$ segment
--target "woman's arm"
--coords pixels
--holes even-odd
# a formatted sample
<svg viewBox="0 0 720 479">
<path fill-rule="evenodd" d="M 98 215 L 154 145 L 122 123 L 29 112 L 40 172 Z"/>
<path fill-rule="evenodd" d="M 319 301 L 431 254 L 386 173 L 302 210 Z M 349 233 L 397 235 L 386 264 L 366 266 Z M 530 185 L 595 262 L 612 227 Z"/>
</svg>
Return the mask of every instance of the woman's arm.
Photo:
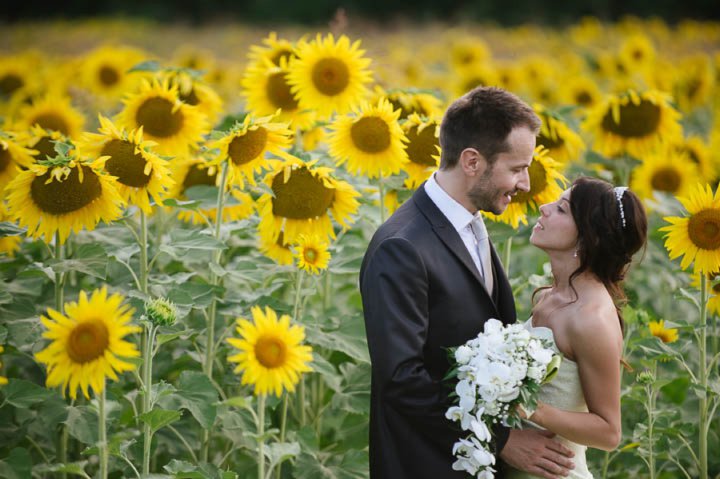
<svg viewBox="0 0 720 479">
<path fill-rule="evenodd" d="M 529 419 L 539 425 L 574 442 L 603 450 L 614 450 L 622 439 L 620 401 L 621 378 L 620 363 L 622 351 L 622 334 L 615 311 L 582 308 L 570 323 L 567 333 L 578 368 L 583 391 L 589 412 L 572 412 L 559 409 L 546 404 L 539 404 L 537 409 Z"/>
</svg>

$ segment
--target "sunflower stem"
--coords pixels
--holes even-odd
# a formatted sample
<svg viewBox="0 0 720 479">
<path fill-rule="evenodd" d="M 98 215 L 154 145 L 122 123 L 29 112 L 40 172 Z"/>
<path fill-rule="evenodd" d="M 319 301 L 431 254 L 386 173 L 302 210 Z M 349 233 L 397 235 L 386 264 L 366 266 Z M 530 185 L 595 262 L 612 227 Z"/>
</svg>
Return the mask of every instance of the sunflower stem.
<svg viewBox="0 0 720 479">
<path fill-rule="evenodd" d="M 698 450 L 700 479 L 707 479 L 708 475 L 708 435 L 709 429 L 707 388 L 708 390 L 707 357 L 707 306 L 708 298 L 707 275 L 701 274 L 700 322 L 699 351 L 699 372 L 698 377 L 702 391 L 699 400 L 699 448 Z"/>
<path fill-rule="evenodd" d="M 648 416 L 648 427 L 647 431 L 648 439 L 648 457 L 647 462 L 649 470 L 649 479 L 656 479 L 654 447 L 654 431 L 657 389 L 655 386 L 657 379 L 657 362 L 653 360 L 651 373 L 652 371 L 653 383 L 645 385 L 647 399 L 646 408 Z"/>
<path fill-rule="evenodd" d="M 141 290 L 144 295 L 148 295 L 148 256 L 147 252 L 148 240 L 148 230 L 145 212 L 141 208 L 140 213 L 140 282 Z"/>
<path fill-rule="evenodd" d="M 293 320 L 300 323 L 301 301 L 301 292 L 304 275 L 304 271 L 299 268 L 297 272 L 296 283 L 293 316 Z M 305 400 L 306 393 L 305 382 L 305 376 L 303 375 L 300 380 L 300 384 L 298 394 L 298 406 L 300 414 L 300 423 L 301 427 L 305 425 L 306 421 Z"/>
<path fill-rule="evenodd" d="M 217 299 L 214 295 L 210 305 L 208 316 L 206 348 L 206 354 L 203 368 L 206 375 L 212 380 L 215 345 L 215 324 L 217 312 Z M 219 242 L 221 235 L 221 228 L 223 220 L 223 211 L 225 199 L 225 191 L 228 174 L 228 163 L 226 160 L 223 164 L 216 205 L 216 218 L 214 236 Z M 204 429 L 202 435 L 201 461 L 206 462 L 208 457 L 210 438 L 210 429 Z M 214 287 L 218 285 L 220 279 L 216 273 L 211 270 L 210 279 L 211 285 Z M 213 260 L 215 264 L 219 264 L 222 256 L 222 252 L 219 248 L 214 254 Z"/>
<path fill-rule="evenodd" d="M 102 392 L 98 395 L 98 414 L 99 436 L 98 448 L 99 452 L 100 479 L 107 479 L 108 475 L 108 454 L 107 439 L 106 424 L 105 401 L 105 384 L 103 384 Z"/>
<path fill-rule="evenodd" d="M 285 390 L 283 397 L 281 417 L 280 428 L 279 443 L 285 443 L 288 404 L 289 400 L 288 399 L 289 393 Z M 276 467 L 276 473 L 275 475 L 276 479 L 281 479 L 282 463 L 283 462 L 279 462 Z"/>
<path fill-rule="evenodd" d="M 258 420 L 257 424 L 258 444 L 258 455 L 257 459 L 258 463 L 258 479 L 265 479 L 265 465 L 264 452 L 265 440 L 264 436 L 265 430 L 264 431 L 265 413 L 265 395 L 261 394 L 258 398 Z"/>
<path fill-rule="evenodd" d="M 504 251 L 504 267 L 506 276 L 509 277 L 510 275 L 510 268 L 512 248 L 513 237 L 511 235 L 506 241 Z"/>
<path fill-rule="evenodd" d="M 382 171 L 379 172 L 378 180 L 379 196 L 380 214 L 381 224 L 385 222 L 385 217 L 384 194 L 384 187 Z"/>
<path fill-rule="evenodd" d="M 64 278 L 62 272 L 56 271 L 55 276 L 54 290 L 55 294 L 55 308 L 58 313 L 63 314 L 64 308 Z M 64 422 L 61 426 L 60 437 L 60 441 L 58 449 L 58 457 L 61 464 L 67 464 L 68 433 L 67 426 Z M 64 248 L 60 240 L 59 231 L 55 233 L 54 255 L 55 260 L 59 261 L 63 259 Z M 60 478 L 67 479 L 67 474 L 63 471 Z"/>
<path fill-rule="evenodd" d="M 152 410 L 151 396 L 152 386 L 152 361 L 154 337 L 154 326 L 148 322 L 143 331 L 143 351 L 142 349 L 143 362 L 142 377 L 144 390 L 143 394 L 142 409 L 145 414 Z M 152 433 L 150 424 L 145 422 L 143 426 L 143 434 L 144 438 L 143 447 L 143 476 L 150 474 L 150 463 L 151 451 Z"/>
</svg>

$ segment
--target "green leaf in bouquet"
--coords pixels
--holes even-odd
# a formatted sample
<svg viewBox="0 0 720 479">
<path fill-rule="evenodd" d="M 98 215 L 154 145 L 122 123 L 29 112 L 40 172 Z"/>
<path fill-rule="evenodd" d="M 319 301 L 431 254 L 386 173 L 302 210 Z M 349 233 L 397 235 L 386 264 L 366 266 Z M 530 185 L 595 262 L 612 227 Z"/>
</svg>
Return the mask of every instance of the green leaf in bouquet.
<svg viewBox="0 0 720 479">
<path fill-rule="evenodd" d="M 180 419 L 182 415 L 181 411 L 173 410 L 168 410 L 157 408 L 142 414 L 138 417 L 142 422 L 150 426 L 152 433 L 154 433 L 160 429 Z"/>
<path fill-rule="evenodd" d="M 547 366 L 546 374 L 542 381 L 541 380 L 541 384 L 545 384 L 553 380 L 558 373 L 562 362 L 563 358 L 562 354 L 555 354 L 550 362 Z"/>
<path fill-rule="evenodd" d="M 5 396 L 5 402 L 19 408 L 27 408 L 35 404 L 41 403 L 51 398 L 55 394 L 47 389 L 29 381 L 21 379 L 10 378 L 8 384 L 1 390 Z"/>
</svg>

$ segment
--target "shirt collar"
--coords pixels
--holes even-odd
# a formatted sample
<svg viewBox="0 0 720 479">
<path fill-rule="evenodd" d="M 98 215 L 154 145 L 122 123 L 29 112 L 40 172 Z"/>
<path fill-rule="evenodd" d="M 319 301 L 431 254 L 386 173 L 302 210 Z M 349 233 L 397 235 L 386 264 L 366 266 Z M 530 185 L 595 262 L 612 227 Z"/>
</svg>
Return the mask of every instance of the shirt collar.
<svg viewBox="0 0 720 479">
<path fill-rule="evenodd" d="M 433 202 L 447 218 L 456 230 L 459 232 L 467 227 L 476 216 L 471 213 L 464 207 L 447 193 L 437 182 L 435 178 L 434 172 L 425 183 L 425 191 Z"/>
</svg>

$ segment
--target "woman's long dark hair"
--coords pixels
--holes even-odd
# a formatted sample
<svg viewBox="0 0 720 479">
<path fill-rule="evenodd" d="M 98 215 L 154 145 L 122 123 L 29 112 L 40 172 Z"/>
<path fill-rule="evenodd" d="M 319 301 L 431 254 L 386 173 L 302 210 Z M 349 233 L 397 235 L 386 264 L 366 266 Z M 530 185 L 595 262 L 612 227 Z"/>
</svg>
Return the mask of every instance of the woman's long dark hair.
<svg viewBox="0 0 720 479">
<path fill-rule="evenodd" d="M 577 255 L 581 265 L 570 275 L 569 282 L 577 300 L 577 292 L 573 285 L 573 279 L 584 272 L 589 271 L 603 283 L 613 299 L 621 325 L 624 329 L 621 307 L 627 302 L 622 283 L 634 254 L 645 246 L 647 237 L 647 217 L 641 201 L 631 190 L 625 190 L 619 200 L 612 185 L 603 180 L 586 177 L 580 177 L 572 183 L 570 198 L 570 208 L 578 233 L 578 246 Z M 620 207 L 621 203 L 624 216 L 624 225 Z"/>
</svg>

